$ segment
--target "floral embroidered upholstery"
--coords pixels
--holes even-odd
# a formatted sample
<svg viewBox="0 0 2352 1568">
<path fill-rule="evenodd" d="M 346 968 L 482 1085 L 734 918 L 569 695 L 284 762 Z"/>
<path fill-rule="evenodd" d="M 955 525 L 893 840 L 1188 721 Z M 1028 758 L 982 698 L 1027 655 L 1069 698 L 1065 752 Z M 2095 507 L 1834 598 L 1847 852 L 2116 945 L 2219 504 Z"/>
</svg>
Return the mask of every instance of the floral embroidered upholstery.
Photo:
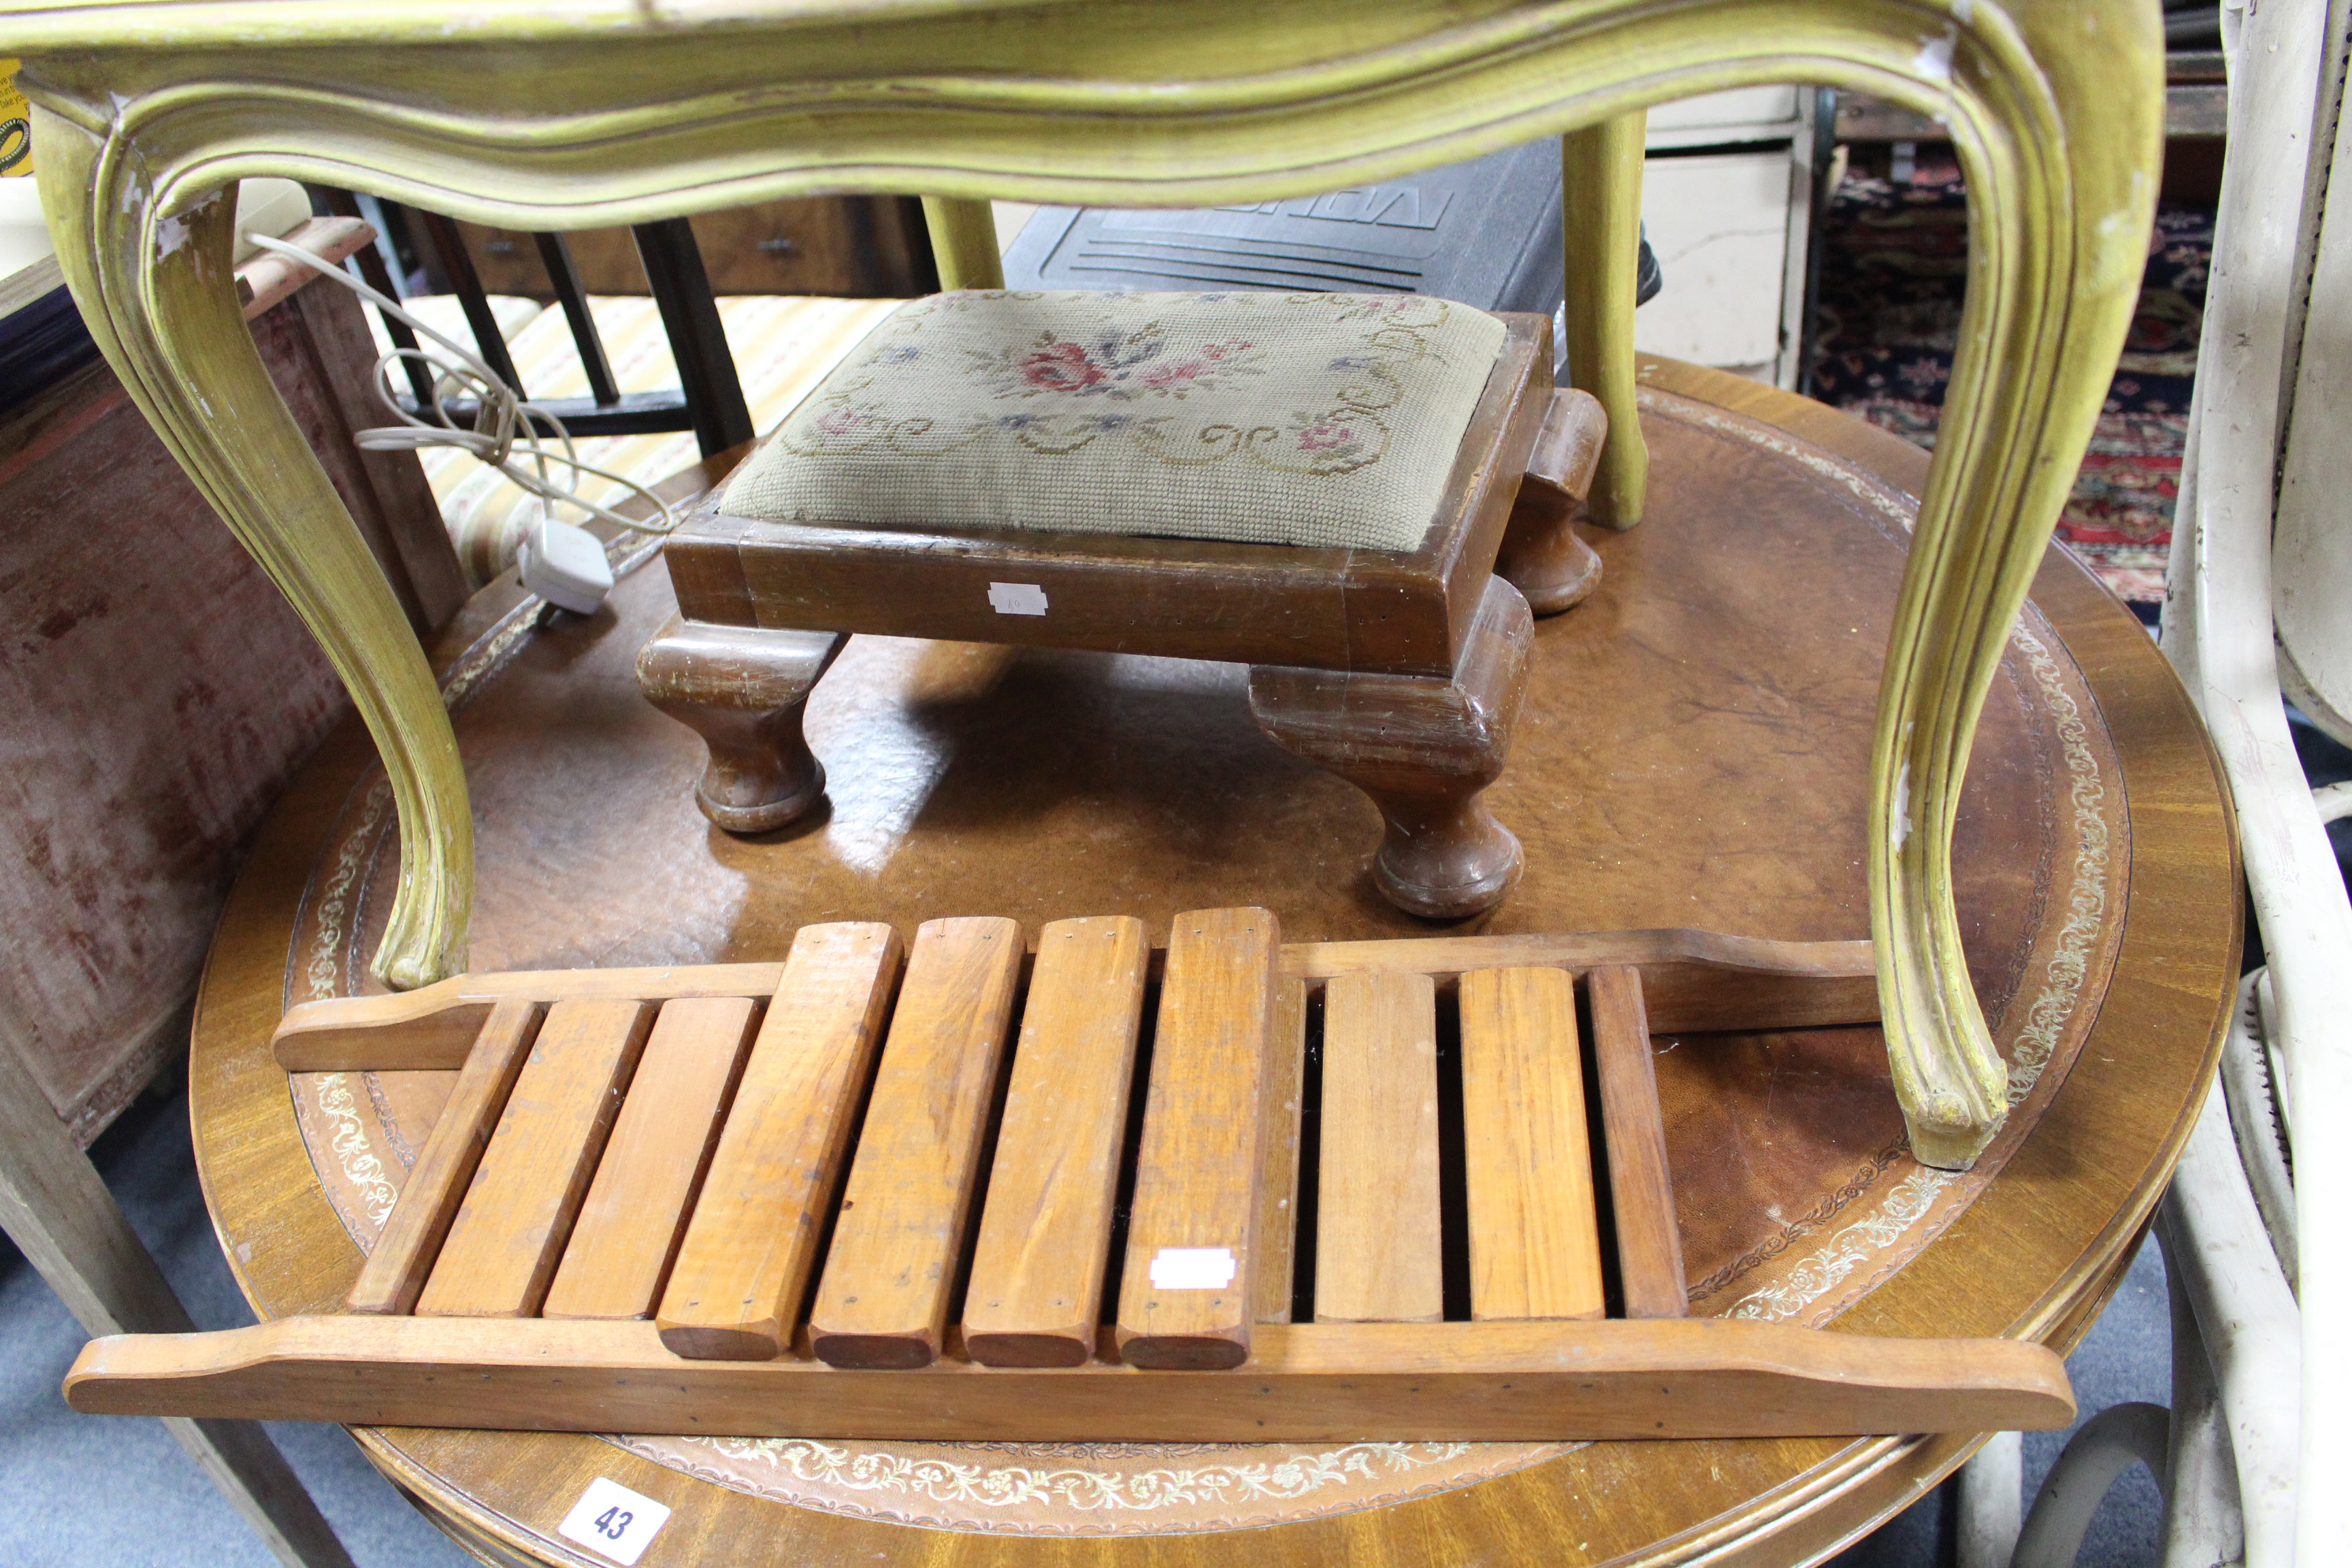
<svg viewBox="0 0 2352 1568">
<path fill-rule="evenodd" d="M 742 465 L 721 503 L 728 515 L 756 520 L 855 525 L 1132 534 L 1402 552 L 1421 545 L 1507 331 L 1496 317 L 1446 300 L 1411 296 L 966 291 L 911 300 L 886 317 Z"/>
</svg>

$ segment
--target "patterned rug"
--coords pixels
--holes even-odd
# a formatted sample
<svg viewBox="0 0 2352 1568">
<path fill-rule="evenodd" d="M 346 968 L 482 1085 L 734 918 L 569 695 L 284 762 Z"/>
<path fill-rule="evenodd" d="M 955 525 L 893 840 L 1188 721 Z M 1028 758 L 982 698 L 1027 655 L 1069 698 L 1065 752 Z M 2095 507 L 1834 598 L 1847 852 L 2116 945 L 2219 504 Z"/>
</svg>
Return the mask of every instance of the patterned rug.
<svg viewBox="0 0 2352 1568">
<path fill-rule="evenodd" d="M 1812 395 L 1931 447 L 1954 355 L 1964 283 L 1967 228 L 1963 185 L 1956 164 L 1947 159 L 1920 163 L 1905 186 L 1857 168 L 1842 181 L 1824 220 Z M 2167 205 L 2159 209 L 2137 313 L 2108 397 L 2058 531 L 2120 597 L 2147 605 L 2160 602 L 2212 238 L 2212 209 Z"/>
</svg>

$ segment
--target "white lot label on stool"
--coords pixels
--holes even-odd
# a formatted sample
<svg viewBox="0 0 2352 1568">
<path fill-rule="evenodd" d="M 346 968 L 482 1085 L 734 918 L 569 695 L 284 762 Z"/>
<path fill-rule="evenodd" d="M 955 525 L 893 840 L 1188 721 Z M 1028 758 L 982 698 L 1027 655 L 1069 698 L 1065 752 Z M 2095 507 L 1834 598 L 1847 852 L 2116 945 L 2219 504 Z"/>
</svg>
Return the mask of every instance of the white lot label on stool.
<svg viewBox="0 0 2352 1568">
<path fill-rule="evenodd" d="M 560 1535 L 625 1568 L 634 1565 L 673 1511 L 668 1507 L 604 1478 L 594 1480 L 557 1527 Z"/>
<path fill-rule="evenodd" d="M 1232 1250 L 1224 1247 L 1162 1247 L 1154 1254 L 1148 1270 L 1151 1284 L 1156 1289 L 1222 1289 L 1231 1284 L 1238 1268 Z"/>
<path fill-rule="evenodd" d="M 992 582 L 989 586 L 989 601 L 997 613 L 1004 615 L 1044 616 L 1047 613 L 1047 598 L 1041 585 L 1029 584 Z"/>
</svg>

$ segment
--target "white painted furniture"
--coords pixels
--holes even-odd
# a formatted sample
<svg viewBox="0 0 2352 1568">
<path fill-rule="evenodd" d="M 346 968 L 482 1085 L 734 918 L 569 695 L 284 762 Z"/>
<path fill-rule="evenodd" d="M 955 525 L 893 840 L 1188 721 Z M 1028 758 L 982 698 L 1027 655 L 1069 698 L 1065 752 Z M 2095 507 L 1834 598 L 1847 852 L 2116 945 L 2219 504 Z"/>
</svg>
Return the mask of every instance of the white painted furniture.
<svg viewBox="0 0 2352 1568">
<path fill-rule="evenodd" d="M 2352 1104 L 2352 909 L 2324 823 L 2352 811 L 2352 790 L 2311 791 L 2294 747 L 2281 690 L 2328 734 L 2352 744 L 2352 516 L 2347 516 L 2346 431 L 2352 419 L 2352 131 L 2336 113 L 2352 49 L 2352 10 L 2328 0 L 2268 0 L 2223 9 L 2231 69 L 2229 143 L 2163 624 L 2163 647 L 2203 714 L 2234 794 L 2252 907 L 2269 963 L 2247 979 L 2212 1095 L 2179 1164 L 2158 1222 L 2174 1296 L 2174 1399 L 2168 1423 L 2120 1405 L 2078 1433 L 2017 1536 L 2015 1434 L 2001 1435 L 1971 1462 L 1963 1490 L 1962 1568 L 2052 1568 L 2070 1563 L 2105 1483 L 2137 1459 L 2149 1463 L 2167 1492 L 2165 1563 L 2322 1568 L 2352 1561 L 2352 1509 L 2341 1490 L 2352 1469 L 2352 1238 L 2341 1217 L 2352 1195 L 2352 1148 L 2335 1123 Z"/>
</svg>

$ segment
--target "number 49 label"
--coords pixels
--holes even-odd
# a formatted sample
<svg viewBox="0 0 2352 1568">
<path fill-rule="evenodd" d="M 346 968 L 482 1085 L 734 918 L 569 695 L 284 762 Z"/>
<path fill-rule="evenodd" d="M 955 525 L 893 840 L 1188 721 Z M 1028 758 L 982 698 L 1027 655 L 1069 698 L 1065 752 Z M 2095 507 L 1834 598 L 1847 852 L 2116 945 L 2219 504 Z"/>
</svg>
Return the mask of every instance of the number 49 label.
<svg viewBox="0 0 2352 1568">
<path fill-rule="evenodd" d="M 601 1477 L 593 1482 L 557 1527 L 560 1535 L 625 1568 L 634 1565 L 670 1515 L 670 1508 Z"/>
</svg>

